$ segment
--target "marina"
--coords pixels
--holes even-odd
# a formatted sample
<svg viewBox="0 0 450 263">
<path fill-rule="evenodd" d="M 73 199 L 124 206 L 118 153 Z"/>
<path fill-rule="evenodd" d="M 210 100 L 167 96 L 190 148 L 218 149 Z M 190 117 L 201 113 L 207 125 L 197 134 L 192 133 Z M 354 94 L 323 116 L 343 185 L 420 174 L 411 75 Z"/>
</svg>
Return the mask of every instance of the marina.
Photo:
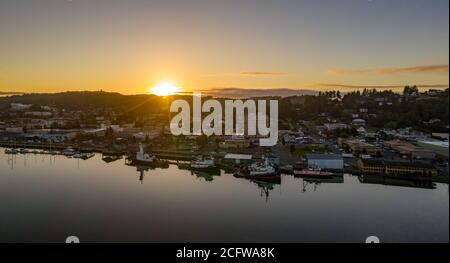
<svg viewBox="0 0 450 263">
<path fill-rule="evenodd" d="M 215 171 L 203 171 L 191 170 L 189 161 L 167 160 L 164 166 L 130 165 L 124 157 L 105 160 L 108 156 L 97 154 L 86 160 L 61 155 L 39 154 L 27 153 L 5 154 L 5 148 L 0 148 L 0 183 L 3 187 L 0 196 L 0 206 L 7 217 L 0 218 L 0 224 L 5 227 L 0 240 L 4 242 L 26 241 L 31 242 L 59 241 L 64 239 L 68 233 L 75 233 L 86 242 L 128 241 L 139 242 L 255 242 L 259 240 L 270 242 L 334 242 L 338 236 L 340 241 L 360 242 L 376 231 L 384 242 L 399 242 L 406 241 L 413 236 L 415 240 L 427 242 L 448 242 L 448 185 L 430 182 L 426 183 L 406 180 L 391 180 L 346 174 L 331 178 L 298 178 L 290 174 L 279 173 L 277 181 L 266 181 L 255 178 L 236 177 L 222 169 Z M 369 219 L 375 220 L 378 224 L 367 224 Z M 111 227 L 115 229 L 114 234 L 108 234 Z M 415 211 L 422 211 L 418 218 Z M 47 231 L 44 239 L 41 234 Z"/>
</svg>

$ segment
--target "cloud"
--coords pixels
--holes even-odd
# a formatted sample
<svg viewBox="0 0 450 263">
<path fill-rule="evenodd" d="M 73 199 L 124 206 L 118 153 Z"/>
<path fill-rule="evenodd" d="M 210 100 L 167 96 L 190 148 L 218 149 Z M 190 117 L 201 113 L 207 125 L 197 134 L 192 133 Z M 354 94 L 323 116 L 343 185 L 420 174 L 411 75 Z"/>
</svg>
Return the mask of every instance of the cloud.
<svg viewBox="0 0 450 263">
<path fill-rule="evenodd" d="M 402 89 L 409 84 L 401 85 L 349 85 L 345 84 L 325 83 L 321 83 L 317 84 L 313 84 L 312 86 L 318 89 L 340 89 L 338 88 L 345 89 L 365 89 L 363 88 L 370 89 Z M 450 86 L 447 84 L 425 84 L 421 85 L 415 85 L 419 88 L 431 88 L 440 89 L 447 88 Z"/>
<path fill-rule="evenodd" d="M 368 69 L 333 69 L 328 71 L 328 73 L 339 76 L 349 75 L 372 74 L 384 75 L 403 74 L 422 74 L 420 73 L 427 74 L 449 74 L 449 64 L 445 65 L 431 65 L 408 67 L 392 67 L 388 68 Z"/>
<path fill-rule="evenodd" d="M 252 71 L 248 71 L 244 72 L 241 72 L 240 75 L 245 76 L 272 76 L 285 75 L 285 73 L 281 72 L 270 72 Z"/>
<path fill-rule="evenodd" d="M 202 95 L 205 95 L 215 97 L 243 98 L 258 97 L 263 97 L 276 96 L 285 97 L 299 95 L 316 95 L 319 91 L 304 89 L 288 89 L 284 88 L 276 89 L 250 89 L 235 87 L 215 87 L 210 89 L 201 90 Z"/>
<path fill-rule="evenodd" d="M 243 77 L 255 77 L 274 76 L 280 76 L 285 75 L 287 74 L 283 72 L 279 72 L 259 71 L 242 71 L 244 72 L 225 73 L 205 74 L 201 76 L 206 77 L 231 77 L 235 76 L 234 77 L 238 76 Z"/>
</svg>

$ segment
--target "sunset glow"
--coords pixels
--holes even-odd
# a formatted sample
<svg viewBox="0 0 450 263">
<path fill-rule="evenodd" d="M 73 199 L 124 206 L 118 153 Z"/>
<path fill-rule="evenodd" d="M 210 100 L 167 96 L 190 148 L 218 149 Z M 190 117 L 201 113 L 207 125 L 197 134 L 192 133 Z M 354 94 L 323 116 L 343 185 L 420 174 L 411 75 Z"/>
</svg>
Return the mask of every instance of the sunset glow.
<svg viewBox="0 0 450 263">
<path fill-rule="evenodd" d="M 150 93 L 151 93 L 158 96 L 166 96 L 173 95 L 180 91 L 180 88 L 175 86 L 173 83 L 169 82 L 163 82 L 149 89 Z"/>
</svg>

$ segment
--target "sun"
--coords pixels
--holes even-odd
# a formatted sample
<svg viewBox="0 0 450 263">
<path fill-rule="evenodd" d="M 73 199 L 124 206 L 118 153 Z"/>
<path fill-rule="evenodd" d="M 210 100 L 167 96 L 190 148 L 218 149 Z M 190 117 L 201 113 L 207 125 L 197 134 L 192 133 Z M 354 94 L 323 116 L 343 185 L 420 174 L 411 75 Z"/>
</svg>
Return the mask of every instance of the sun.
<svg viewBox="0 0 450 263">
<path fill-rule="evenodd" d="M 161 82 L 163 83 L 159 83 L 158 85 L 151 88 L 148 90 L 153 94 L 159 96 L 167 96 L 176 94 L 180 89 L 172 83 L 170 82 Z"/>
</svg>

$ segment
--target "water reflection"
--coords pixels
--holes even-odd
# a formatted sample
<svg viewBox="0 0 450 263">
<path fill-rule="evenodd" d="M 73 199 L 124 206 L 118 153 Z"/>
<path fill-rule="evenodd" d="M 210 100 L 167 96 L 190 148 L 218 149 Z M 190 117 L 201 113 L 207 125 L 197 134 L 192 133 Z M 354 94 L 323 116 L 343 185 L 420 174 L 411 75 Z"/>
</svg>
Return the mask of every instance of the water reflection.
<svg viewBox="0 0 450 263">
<path fill-rule="evenodd" d="M 144 181 L 145 172 L 148 172 L 150 170 L 154 170 L 157 168 L 149 166 L 144 166 L 138 165 L 137 167 L 136 165 L 136 169 L 139 173 L 139 180 L 142 185 Z"/>
<path fill-rule="evenodd" d="M 261 197 L 265 197 L 266 204 L 268 202 L 269 198 L 270 192 L 274 190 L 274 185 L 275 187 L 276 183 L 273 183 L 261 181 L 255 180 L 257 181 L 253 181 L 261 190 Z"/>
<path fill-rule="evenodd" d="M 308 178 L 298 178 L 288 175 L 281 175 L 278 182 L 265 182 L 235 177 L 224 171 L 191 171 L 186 164 L 176 162 L 159 166 L 129 166 L 119 159 L 109 162 L 99 154 L 86 161 L 60 156 L 24 154 L 6 155 L 0 150 L 0 208 L 2 212 L 0 242 L 59 242 L 69 235 L 75 233 L 87 242 L 363 242 L 368 235 L 375 233 L 387 242 L 448 242 L 448 185 L 436 183 L 431 186 L 426 184 L 400 184 L 396 180 L 345 175 L 326 179 Z M 380 188 L 380 183 L 393 186 Z"/>
<path fill-rule="evenodd" d="M 320 185 L 323 184 L 343 184 L 344 182 L 344 177 L 342 176 L 332 176 L 334 177 L 322 178 L 310 178 L 304 177 L 306 178 L 301 178 L 302 182 L 302 188 L 300 192 L 305 193 L 310 189 L 314 192 L 316 192 Z"/>
<path fill-rule="evenodd" d="M 358 176 L 359 181 L 364 184 L 374 184 L 394 186 L 410 187 L 415 188 L 432 189 L 436 189 L 436 184 L 430 180 L 418 180 L 402 178 L 397 178 L 384 176 L 368 175 L 360 175 L 362 176 Z"/>
<path fill-rule="evenodd" d="M 205 171 L 199 170 L 191 170 L 191 174 L 195 176 L 199 179 L 202 179 L 207 182 L 211 182 L 214 180 L 214 176 L 220 176 L 221 174 L 221 173 L 220 169 L 211 169 L 209 170 L 203 170 Z"/>
</svg>

